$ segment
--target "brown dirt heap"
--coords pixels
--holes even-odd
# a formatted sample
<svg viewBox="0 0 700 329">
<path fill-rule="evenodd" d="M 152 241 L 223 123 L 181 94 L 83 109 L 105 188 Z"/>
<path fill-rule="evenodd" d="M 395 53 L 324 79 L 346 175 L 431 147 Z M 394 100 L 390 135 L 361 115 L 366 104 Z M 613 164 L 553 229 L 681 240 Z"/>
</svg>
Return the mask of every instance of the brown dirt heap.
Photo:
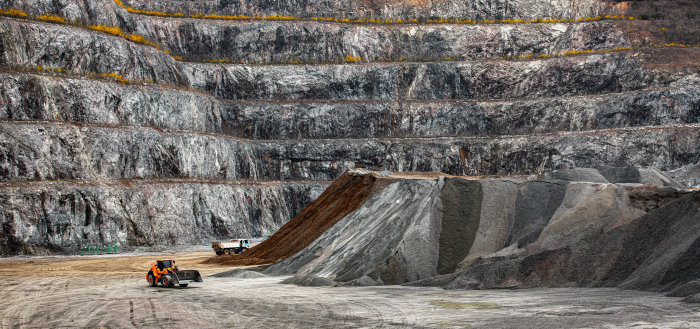
<svg viewBox="0 0 700 329">
<path fill-rule="evenodd" d="M 365 202 L 368 198 L 399 178 L 388 176 L 381 176 L 374 173 L 368 175 L 358 174 L 352 171 L 348 171 L 335 181 L 314 201 L 299 214 L 268 238 L 241 255 L 223 255 L 210 258 L 204 261 L 205 264 L 242 265 L 259 265 L 272 263 L 290 256 L 306 247 L 340 219 L 356 209 Z"/>
</svg>

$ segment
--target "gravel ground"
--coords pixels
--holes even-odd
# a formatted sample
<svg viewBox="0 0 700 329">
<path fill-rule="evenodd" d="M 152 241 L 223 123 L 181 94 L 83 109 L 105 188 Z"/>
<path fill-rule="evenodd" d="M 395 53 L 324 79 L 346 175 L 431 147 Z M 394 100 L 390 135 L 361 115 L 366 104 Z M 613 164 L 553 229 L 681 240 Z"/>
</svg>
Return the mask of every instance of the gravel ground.
<svg viewBox="0 0 700 329">
<path fill-rule="evenodd" d="M 406 327 L 455 328 L 465 327 L 508 328 L 700 328 L 700 305 L 681 303 L 679 298 L 665 297 L 656 293 L 610 289 L 568 288 L 515 290 L 447 291 L 437 288 L 391 286 L 375 287 L 306 287 L 278 284 L 284 277 L 266 277 L 246 279 L 204 277 L 204 282 L 187 287 L 170 289 L 149 287 L 144 279 L 148 261 L 159 255 L 150 254 L 141 256 L 0 259 L 0 295 L 5 302 L 0 303 L 0 328 L 116 327 L 205 328 L 235 327 L 272 328 L 355 328 L 359 327 L 380 328 Z M 210 255 L 202 252 L 183 254 L 166 254 L 180 260 L 180 267 L 200 270 L 205 276 L 231 268 L 198 264 Z"/>
</svg>

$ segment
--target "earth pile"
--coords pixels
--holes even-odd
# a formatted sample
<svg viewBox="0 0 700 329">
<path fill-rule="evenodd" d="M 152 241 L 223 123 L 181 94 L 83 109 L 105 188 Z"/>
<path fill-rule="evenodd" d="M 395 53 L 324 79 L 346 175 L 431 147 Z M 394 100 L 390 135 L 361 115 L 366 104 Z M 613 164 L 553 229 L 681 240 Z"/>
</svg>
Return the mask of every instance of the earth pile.
<svg viewBox="0 0 700 329">
<path fill-rule="evenodd" d="M 270 266 L 265 274 L 297 274 L 289 283 L 320 282 L 342 285 L 399 284 L 438 286 L 450 289 L 475 289 L 550 286 L 615 286 L 625 288 L 670 291 L 698 278 L 698 243 L 700 236 L 700 196 L 698 192 L 651 184 L 598 182 L 504 178 L 476 178 L 445 176 L 427 176 L 422 179 L 404 179 L 391 184 L 369 198 L 354 211 L 338 221 L 303 250 Z M 604 172 L 657 172 L 649 168 L 605 168 Z M 664 176 L 636 175 L 655 180 L 661 177 L 673 185 L 678 184 Z"/>
</svg>

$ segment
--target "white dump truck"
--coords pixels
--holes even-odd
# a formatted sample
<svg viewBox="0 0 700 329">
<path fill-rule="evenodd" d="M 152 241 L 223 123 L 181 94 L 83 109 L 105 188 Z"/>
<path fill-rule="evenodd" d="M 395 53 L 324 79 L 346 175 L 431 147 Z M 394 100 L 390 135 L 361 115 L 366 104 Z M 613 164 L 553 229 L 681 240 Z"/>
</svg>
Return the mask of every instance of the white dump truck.
<svg viewBox="0 0 700 329">
<path fill-rule="evenodd" d="M 212 242 L 211 246 L 218 255 L 228 254 L 226 255 L 238 254 L 244 251 L 249 249 L 249 239 L 232 239 L 226 243 L 226 241 L 222 242 Z"/>
</svg>

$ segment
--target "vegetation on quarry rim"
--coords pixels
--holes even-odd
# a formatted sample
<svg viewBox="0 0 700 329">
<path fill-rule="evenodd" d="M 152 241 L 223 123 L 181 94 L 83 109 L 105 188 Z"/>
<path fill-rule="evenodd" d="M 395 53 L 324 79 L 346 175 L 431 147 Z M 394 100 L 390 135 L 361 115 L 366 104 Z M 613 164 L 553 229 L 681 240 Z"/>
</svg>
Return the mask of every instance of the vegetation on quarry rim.
<svg viewBox="0 0 700 329">
<path fill-rule="evenodd" d="M 364 18 L 358 19 L 327 17 L 300 17 L 281 15 L 276 14 L 263 16 L 261 15 L 250 16 L 241 14 L 233 15 L 203 14 L 199 13 L 186 15 L 180 12 L 171 13 L 149 10 L 142 10 L 123 5 L 120 0 L 113 0 L 116 4 L 130 13 L 164 17 L 211 19 L 226 20 L 287 21 L 311 21 L 341 23 L 366 24 L 475 24 L 527 24 L 550 23 L 565 23 L 586 22 L 604 20 L 633 20 L 638 18 L 632 16 L 616 15 L 601 15 L 594 17 L 582 17 L 574 19 L 548 18 L 520 19 L 493 19 L 477 20 L 439 17 L 434 17 L 423 19 L 412 18 L 400 19 L 382 19 Z"/>
<path fill-rule="evenodd" d="M 33 17 L 20 10 L 12 8 L 8 9 L 0 9 L 0 15 L 23 19 L 35 20 L 57 24 L 66 24 L 80 28 L 84 28 L 116 36 L 138 44 L 149 46 L 161 51 L 178 61 L 187 62 L 197 62 L 175 54 L 140 35 L 123 31 L 119 26 L 87 25 L 78 21 L 68 20 L 61 16 L 50 14 L 45 14 Z M 321 62 L 311 62 L 295 59 L 291 59 L 276 61 L 260 61 L 248 59 L 213 59 L 202 61 L 209 63 L 271 65 L 283 64 L 288 65 L 329 64 L 360 63 L 413 62 L 432 62 L 459 61 L 463 59 L 440 55 L 430 58 L 387 58 L 378 56 L 369 58 L 348 54 L 344 59 L 328 60 Z M 517 20 L 502 20 L 498 21 L 490 20 L 480 21 L 444 19 L 434 20 L 427 20 L 427 24 L 498 24 L 565 23 L 584 22 L 604 20 L 622 20 L 635 19 L 633 17 L 603 15 L 595 17 L 580 18 L 575 20 L 551 19 Z M 527 54 L 499 57 L 505 60 L 519 60 L 537 58 L 546 58 L 576 55 L 586 55 L 643 48 L 644 47 L 622 47 L 603 49 L 572 49 L 551 53 Z M 265 20 L 279 20 L 278 15 L 268 16 L 258 16 L 242 18 L 234 18 L 239 16 L 200 15 L 192 17 L 199 18 Z M 672 43 L 649 45 L 653 47 L 700 47 L 700 45 L 689 45 Z M 125 7 L 118 0 L 114 0 L 117 4 L 131 12 L 142 14 L 155 13 L 139 11 Z M 311 21 L 334 21 L 345 22 L 344 19 L 339 20 L 330 18 L 312 18 Z M 410 21 L 372 22 L 363 19 L 363 23 L 405 23 Z M 164 16 L 180 17 L 180 13 L 172 14 L 160 13 Z M 115 78 L 120 82 L 125 83 L 130 82 L 122 78 Z M 291 20 L 300 20 L 298 17 Z"/>
</svg>

